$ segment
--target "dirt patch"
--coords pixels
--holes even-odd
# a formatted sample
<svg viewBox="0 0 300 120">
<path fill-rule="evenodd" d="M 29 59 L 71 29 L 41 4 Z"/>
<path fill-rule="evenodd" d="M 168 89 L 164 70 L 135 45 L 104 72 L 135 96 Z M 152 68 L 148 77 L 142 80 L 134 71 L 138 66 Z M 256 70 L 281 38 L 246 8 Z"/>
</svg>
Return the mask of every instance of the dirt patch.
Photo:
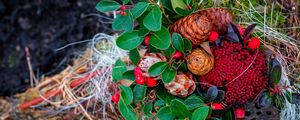
<svg viewBox="0 0 300 120">
<path fill-rule="evenodd" d="M 8 0 L 6 1 L 0 1 L 0 50 L 1 48 L 0 57 L 0 77 L 1 75 L 0 84 L 0 96 L 9 96 L 21 91 L 25 91 L 29 84 L 29 72 L 24 49 L 27 47 L 30 49 L 32 67 L 35 73 L 39 75 L 49 75 L 57 73 L 62 70 L 65 66 L 60 64 L 60 62 L 69 63 L 71 59 L 64 59 L 74 55 L 73 52 L 84 45 L 75 45 L 58 52 L 54 50 L 70 43 L 82 40 L 91 39 L 95 33 L 102 32 L 111 34 L 110 24 L 100 22 L 105 20 L 99 17 L 94 16 L 90 17 L 85 17 L 86 14 L 94 13 L 101 14 L 95 10 L 95 5 L 97 1 L 91 0 L 30 0 L 32 1 L 24 0 Z"/>
</svg>

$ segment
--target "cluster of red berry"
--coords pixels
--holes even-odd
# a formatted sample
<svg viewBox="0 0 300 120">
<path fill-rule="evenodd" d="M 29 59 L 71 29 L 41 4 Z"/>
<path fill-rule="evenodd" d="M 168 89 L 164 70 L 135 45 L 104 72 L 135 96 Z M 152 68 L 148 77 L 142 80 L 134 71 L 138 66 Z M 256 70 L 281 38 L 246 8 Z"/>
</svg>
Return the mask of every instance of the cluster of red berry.
<svg viewBox="0 0 300 120">
<path fill-rule="evenodd" d="M 224 100 L 227 104 L 232 105 L 230 104 L 238 103 L 242 104 L 255 97 L 267 84 L 267 69 L 263 53 L 259 51 L 255 51 L 259 53 L 250 53 L 250 51 L 246 49 L 240 44 L 223 41 L 221 46 L 218 46 L 213 53 L 215 57 L 215 63 L 214 67 L 212 71 L 205 75 L 200 77 L 201 81 L 207 83 L 215 85 L 221 87 L 225 87 L 226 91 L 225 99 Z M 205 90 L 208 86 L 203 86 Z"/>
<path fill-rule="evenodd" d="M 153 87 L 157 85 L 158 82 L 159 81 L 154 78 L 152 77 L 147 77 L 143 76 L 143 70 L 142 72 L 141 68 L 137 67 L 134 69 L 135 81 L 136 83 L 140 85 L 144 85 L 145 84 L 149 87 Z"/>
<path fill-rule="evenodd" d="M 121 5 L 120 10 L 120 14 L 124 16 L 126 16 L 126 11 L 125 13 L 126 7 L 125 5 Z"/>
<path fill-rule="evenodd" d="M 243 108 L 235 108 L 234 110 L 235 118 L 238 119 L 244 119 L 245 117 L 245 109 Z M 214 110 L 223 110 L 224 108 L 222 104 L 221 103 L 213 102 L 215 103 L 211 103 L 211 109 Z"/>
</svg>

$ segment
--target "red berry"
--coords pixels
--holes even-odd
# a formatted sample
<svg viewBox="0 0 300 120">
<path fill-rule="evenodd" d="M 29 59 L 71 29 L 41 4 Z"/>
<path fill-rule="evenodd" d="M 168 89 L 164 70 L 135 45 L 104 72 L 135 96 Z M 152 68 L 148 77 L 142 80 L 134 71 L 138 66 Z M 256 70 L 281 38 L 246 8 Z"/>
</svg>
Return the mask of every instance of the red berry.
<svg viewBox="0 0 300 120">
<path fill-rule="evenodd" d="M 125 5 L 121 5 L 120 9 L 124 11 L 125 9 L 126 11 L 126 6 Z"/>
<path fill-rule="evenodd" d="M 172 56 L 173 59 L 178 59 L 182 57 L 182 53 L 178 51 L 176 51 Z"/>
<path fill-rule="evenodd" d="M 143 44 L 147 46 L 149 45 L 149 41 L 150 37 L 148 34 L 144 39 Z"/>
<path fill-rule="evenodd" d="M 242 108 L 239 108 L 235 109 L 235 110 L 234 114 L 235 112 L 235 117 L 238 119 L 243 119 L 245 116 L 245 110 Z"/>
<path fill-rule="evenodd" d="M 157 85 L 158 81 L 153 78 L 149 77 L 148 79 L 147 77 L 147 86 L 149 87 L 153 87 Z"/>
<path fill-rule="evenodd" d="M 112 96 L 112 100 L 114 103 L 118 103 L 118 102 L 120 98 L 120 91 L 118 91 Z"/>
<path fill-rule="evenodd" d="M 134 70 L 134 75 L 137 76 L 142 76 L 142 69 L 138 67 L 137 66 Z"/>
<path fill-rule="evenodd" d="M 141 76 L 135 76 L 136 80 L 136 83 L 140 85 L 144 85 L 146 82 L 146 81 L 145 77 Z"/>
<path fill-rule="evenodd" d="M 220 103 L 212 103 L 211 106 L 212 110 L 222 110 L 223 108 L 222 104 Z"/>
<path fill-rule="evenodd" d="M 252 49 L 257 49 L 260 45 L 260 39 L 256 37 L 255 37 L 251 39 L 250 40 L 248 43 L 248 47 Z"/>
<path fill-rule="evenodd" d="M 244 35 L 245 29 L 244 27 L 240 26 L 238 26 L 239 31 L 241 35 Z"/>
<path fill-rule="evenodd" d="M 215 31 L 211 32 L 211 34 L 209 36 L 209 41 L 212 42 L 216 41 L 219 36 L 220 35 L 216 32 Z"/>
<path fill-rule="evenodd" d="M 126 12 L 122 10 L 120 12 L 121 15 L 126 16 Z"/>
</svg>

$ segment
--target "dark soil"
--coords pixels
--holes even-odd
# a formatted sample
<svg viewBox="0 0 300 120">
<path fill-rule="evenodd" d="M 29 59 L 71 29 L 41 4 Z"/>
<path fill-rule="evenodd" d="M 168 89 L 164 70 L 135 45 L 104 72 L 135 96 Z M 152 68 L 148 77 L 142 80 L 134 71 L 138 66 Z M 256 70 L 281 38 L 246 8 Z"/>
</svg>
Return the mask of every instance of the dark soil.
<svg viewBox="0 0 300 120">
<path fill-rule="evenodd" d="M 28 47 L 30 51 L 32 67 L 35 73 L 39 76 L 44 75 L 48 75 L 57 73 L 64 68 L 66 64 L 60 66 L 61 60 L 65 63 L 70 63 L 70 59 L 65 59 L 70 57 L 75 50 L 77 50 L 85 44 L 72 46 L 55 53 L 55 49 L 59 48 L 69 43 L 82 40 L 91 39 L 95 33 L 102 32 L 111 34 L 112 32 L 109 24 L 100 23 L 104 20 L 96 16 L 88 17 L 84 17 L 86 14 L 93 13 L 101 14 L 95 10 L 95 5 L 98 0 L 2 0 L 0 3 L 0 64 L 0 96 L 9 96 L 25 90 L 29 87 L 30 82 L 29 79 L 29 71 L 26 59 L 25 47 Z"/>
</svg>

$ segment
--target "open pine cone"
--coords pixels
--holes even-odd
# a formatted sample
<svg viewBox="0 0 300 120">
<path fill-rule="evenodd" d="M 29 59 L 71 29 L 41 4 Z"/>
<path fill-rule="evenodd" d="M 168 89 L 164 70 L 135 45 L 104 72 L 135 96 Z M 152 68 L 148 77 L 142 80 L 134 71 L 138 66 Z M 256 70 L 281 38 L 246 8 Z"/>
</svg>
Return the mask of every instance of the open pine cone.
<svg viewBox="0 0 300 120">
<path fill-rule="evenodd" d="M 181 97 L 185 97 L 189 95 L 194 92 L 194 91 L 196 87 L 195 83 L 193 79 L 193 75 L 192 77 L 191 73 L 185 73 L 179 72 L 175 77 L 173 81 L 169 83 L 165 84 L 165 88 L 169 90 L 167 91 L 173 95 Z"/>
<path fill-rule="evenodd" d="M 219 34 L 223 34 L 227 32 L 227 27 L 228 23 L 232 22 L 232 17 L 231 13 L 227 10 L 223 8 L 212 8 L 204 10 L 192 14 L 183 18 L 182 18 L 177 21 L 170 27 L 170 31 L 179 33 L 180 34 L 184 37 L 190 39 L 193 44 L 198 45 L 202 43 L 207 40 L 211 32 L 211 31 L 215 31 L 219 33 Z"/>
<path fill-rule="evenodd" d="M 197 75 L 203 75 L 207 73 L 213 68 L 214 64 L 214 57 L 206 52 L 205 50 L 198 48 L 196 49 L 195 49 L 188 55 L 186 59 L 187 61 L 187 66 L 189 70 L 193 73 Z"/>
</svg>

